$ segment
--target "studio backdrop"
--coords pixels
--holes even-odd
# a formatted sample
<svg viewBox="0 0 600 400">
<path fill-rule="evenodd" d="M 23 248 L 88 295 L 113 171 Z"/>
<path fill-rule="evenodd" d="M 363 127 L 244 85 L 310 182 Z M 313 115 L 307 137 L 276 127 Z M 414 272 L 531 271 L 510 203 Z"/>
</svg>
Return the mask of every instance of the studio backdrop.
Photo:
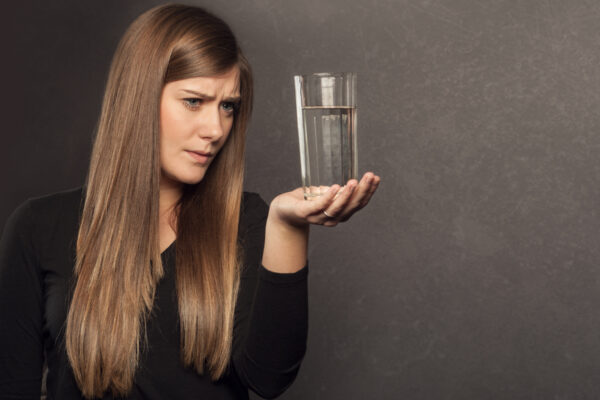
<svg viewBox="0 0 600 400">
<path fill-rule="evenodd" d="M 267 200 L 301 185 L 292 76 L 301 72 L 350 71 L 358 73 L 358 172 L 375 171 L 383 180 L 371 204 L 347 223 L 332 229 L 318 227 L 311 230 L 310 265 L 310 329 L 308 351 L 298 378 L 282 399 L 596 399 L 600 397 L 600 212 L 600 3 L 587 0 L 304 0 L 188 1 L 207 8 L 230 23 L 254 69 L 256 88 L 255 109 L 248 134 L 246 189 L 258 192 Z M 62 1 L 15 2 L 2 16 L 3 66 L 0 221 L 1 227 L 15 207 L 28 198 L 78 186 L 84 181 L 110 60 L 121 35 L 133 18 L 160 2 L 154 1 Z"/>
</svg>

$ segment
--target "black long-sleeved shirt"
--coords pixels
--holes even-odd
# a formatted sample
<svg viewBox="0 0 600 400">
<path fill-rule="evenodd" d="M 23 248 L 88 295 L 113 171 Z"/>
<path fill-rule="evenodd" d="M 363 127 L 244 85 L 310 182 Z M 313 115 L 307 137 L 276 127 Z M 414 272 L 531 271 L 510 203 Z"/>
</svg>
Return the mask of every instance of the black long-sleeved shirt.
<svg viewBox="0 0 600 400">
<path fill-rule="evenodd" d="M 307 331 L 307 267 L 293 274 L 280 274 L 267 271 L 261 264 L 266 219 L 268 207 L 257 194 L 244 193 L 240 221 L 240 238 L 244 251 L 244 261 L 234 323 L 232 358 L 227 374 L 216 383 L 183 366 L 180 360 L 180 337 L 175 286 L 175 242 L 161 254 L 165 273 L 157 288 L 152 312 L 147 324 L 147 344 L 143 349 L 131 392 L 127 399 L 248 399 L 248 387 L 261 396 L 271 398 L 283 392 L 294 380 L 305 352 Z M 82 399 L 71 370 L 64 345 L 64 329 L 74 275 L 75 246 L 82 203 L 82 188 L 25 201 L 9 218 L 0 241 L 0 399 L 39 399 L 44 360 L 47 365 L 47 398 L 61 400 Z M 108 393 L 104 399 L 113 399 Z"/>
</svg>

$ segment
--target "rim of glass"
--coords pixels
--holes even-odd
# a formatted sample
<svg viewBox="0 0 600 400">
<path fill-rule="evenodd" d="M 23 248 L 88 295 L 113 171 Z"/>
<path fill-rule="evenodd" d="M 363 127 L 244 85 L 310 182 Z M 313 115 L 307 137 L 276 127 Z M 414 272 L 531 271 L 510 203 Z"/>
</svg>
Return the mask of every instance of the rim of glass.
<svg viewBox="0 0 600 400">
<path fill-rule="evenodd" d="M 300 74 L 296 74 L 293 76 L 298 77 L 306 78 L 309 77 L 329 77 L 334 76 L 338 77 L 345 76 L 355 76 L 358 74 L 355 72 L 315 72 L 317 73 Z"/>
</svg>

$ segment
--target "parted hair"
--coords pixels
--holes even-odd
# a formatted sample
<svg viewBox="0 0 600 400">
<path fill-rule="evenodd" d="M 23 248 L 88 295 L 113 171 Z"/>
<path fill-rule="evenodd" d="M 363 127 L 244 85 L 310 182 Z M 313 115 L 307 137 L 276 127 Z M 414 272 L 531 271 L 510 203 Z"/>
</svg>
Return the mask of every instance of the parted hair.
<svg viewBox="0 0 600 400">
<path fill-rule="evenodd" d="M 235 113 L 232 131 L 200 183 L 186 186 L 176 208 L 176 285 L 181 336 L 181 357 L 184 364 L 216 380 L 225 373 L 231 354 L 234 310 L 239 283 L 240 251 L 237 240 L 243 176 L 245 133 L 252 106 L 252 74 L 231 30 L 221 19 L 200 8 L 180 5 L 163 5 L 145 12 L 132 23 L 120 41 L 111 64 L 86 182 L 85 197 L 76 246 L 75 280 L 66 323 L 65 346 L 77 384 L 86 398 L 101 397 L 106 391 L 118 396 L 126 395 L 131 389 L 145 335 L 145 323 L 152 309 L 156 286 L 163 274 L 159 243 L 159 186 L 161 171 L 159 152 L 160 128 L 159 111 L 162 89 L 168 82 L 195 77 L 216 76 L 238 67 L 241 102 Z"/>
</svg>

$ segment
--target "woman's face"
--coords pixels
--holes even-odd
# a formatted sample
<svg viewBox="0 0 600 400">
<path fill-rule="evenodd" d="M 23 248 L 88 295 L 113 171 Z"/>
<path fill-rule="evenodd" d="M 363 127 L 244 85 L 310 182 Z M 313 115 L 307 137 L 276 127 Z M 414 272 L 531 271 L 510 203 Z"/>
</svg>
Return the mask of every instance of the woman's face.
<svg viewBox="0 0 600 400">
<path fill-rule="evenodd" d="M 195 184 L 201 181 L 211 163 L 226 141 L 232 127 L 234 118 L 234 111 L 240 99 L 238 80 L 238 69 L 235 67 L 223 75 L 185 79 L 168 83 L 163 88 L 160 104 L 160 145 L 161 183 L 176 183 Z"/>
</svg>

